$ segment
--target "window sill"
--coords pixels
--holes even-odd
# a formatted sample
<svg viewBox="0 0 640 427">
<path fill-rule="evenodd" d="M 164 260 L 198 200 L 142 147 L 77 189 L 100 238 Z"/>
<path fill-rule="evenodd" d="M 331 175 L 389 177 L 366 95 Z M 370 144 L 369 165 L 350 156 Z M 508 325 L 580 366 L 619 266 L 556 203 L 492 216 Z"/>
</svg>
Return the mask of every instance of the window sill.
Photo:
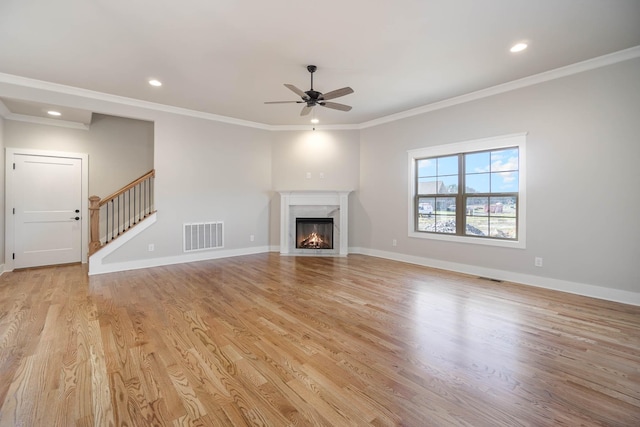
<svg viewBox="0 0 640 427">
<path fill-rule="evenodd" d="M 505 240 L 481 238 L 453 235 L 432 233 L 409 231 L 408 236 L 414 238 L 435 240 L 469 244 L 488 246 L 503 247 L 517 249 L 526 249 L 525 239 L 521 238 L 518 240 Z"/>
</svg>

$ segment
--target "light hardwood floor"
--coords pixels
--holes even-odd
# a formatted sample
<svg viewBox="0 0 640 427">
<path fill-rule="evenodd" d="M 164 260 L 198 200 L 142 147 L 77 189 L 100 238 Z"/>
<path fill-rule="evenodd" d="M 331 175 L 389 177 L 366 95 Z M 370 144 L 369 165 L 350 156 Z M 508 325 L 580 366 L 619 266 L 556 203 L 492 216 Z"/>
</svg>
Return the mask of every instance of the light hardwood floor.
<svg viewBox="0 0 640 427">
<path fill-rule="evenodd" d="M 75 265 L 17 271 L 0 276 L 0 426 L 145 426 L 150 425 L 203 426 L 286 425 L 463 426 L 640 426 L 640 308 L 508 283 L 497 283 L 468 276 L 360 255 L 337 258 L 283 257 L 273 253 L 87 277 L 85 266 Z"/>
</svg>

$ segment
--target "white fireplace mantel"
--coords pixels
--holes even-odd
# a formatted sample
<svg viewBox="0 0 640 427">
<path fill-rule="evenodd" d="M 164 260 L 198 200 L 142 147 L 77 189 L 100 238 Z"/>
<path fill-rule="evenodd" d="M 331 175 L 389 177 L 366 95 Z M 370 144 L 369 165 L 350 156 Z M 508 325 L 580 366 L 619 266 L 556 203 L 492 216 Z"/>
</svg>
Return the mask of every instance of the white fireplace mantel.
<svg viewBox="0 0 640 427">
<path fill-rule="evenodd" d="M 338 237 L 338 243 L 334 242 L 335 252 L 326 254 L 331 255 L 347 256 L 348 252 L 348 198 L 350 191 L 280 191 L 281 205 L 280 246 L 280 251 L 281 255 L 297 254 L 294 245 L 295 236 L 291 234 L 294 227 L 296 218 L 292 213 L 292 207 L 298 206 L 301 207 L 337 207 L 339 210 L 339 215 L 334 222 L 334 226 L 339 231 L 333 235 Z"/>
</svg>

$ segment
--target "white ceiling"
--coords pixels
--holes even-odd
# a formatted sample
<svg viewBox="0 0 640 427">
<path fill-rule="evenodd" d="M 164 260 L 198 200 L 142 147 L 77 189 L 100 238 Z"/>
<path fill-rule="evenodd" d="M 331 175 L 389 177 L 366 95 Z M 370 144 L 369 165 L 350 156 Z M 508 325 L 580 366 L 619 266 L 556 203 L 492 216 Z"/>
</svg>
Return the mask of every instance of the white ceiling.
<svg viewBox="0 0 640 427">
<path fill-rule="evenodd" d="M 315 106 L 315 114 L 323 124 L 358 124 L 640 45 L 640 0 L 359 0 L 288 1 L 284 0 L 185 0 L 181 2 L 166 0 L 1 0 L 0 5 L 0 72 L 39 80 L 270 125 L 307 125 L 310 117 L 300 118 L 300 104 L 267 105 L 263 102 L 300 99 L 282 84 L 289 83 L 308 91 L 309 85 L 308 63 L 318 65 L 313 87 L 323 93 L 349 85 L 356 93 L 334 100 L 354 107 L 349 113 Z M 509 53 L 509 47 L 517 41 L 527 41 L 530 48 L 518 54 Z M 147 79 L 156 78 L 163 82 L 161 89 L 148 86 Z M 7 109 L 17 100 L 8 100 Z"/>
</svg>

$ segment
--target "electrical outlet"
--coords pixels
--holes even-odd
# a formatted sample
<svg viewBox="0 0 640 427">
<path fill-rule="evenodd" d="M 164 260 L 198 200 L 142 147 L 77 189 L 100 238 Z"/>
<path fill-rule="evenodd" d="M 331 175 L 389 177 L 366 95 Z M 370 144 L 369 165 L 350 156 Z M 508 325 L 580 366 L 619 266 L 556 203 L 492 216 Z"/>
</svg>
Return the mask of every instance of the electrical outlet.
<svg viewBox="0 0 640 427">
<path fill-rule="evenodd" d="M 311 176 L 311 172 L 307 172 L 306 175 L 306 179 L 311 179 L 312 175 Z"/>
<path fill-rule="evenodd" d="M 151 242 L 148 246 L 148 250 L 149 252 L 153 252 L 155 248 L 154 244 L 152 243 Z"/>
<path fill-rule="evenodd" d="M 319 175 L 319 179 L 324 179 L 325 176 L 323 172 L 320 172 Z"/>
<path fill-rule="evenodd" d="M 393 239 L 392 242 L 392 246 L 395 247 L 397 246 L 397 239 Z"/>
<path fill-rule="evenodd" d="M 254 235 L 250 235 L 250 240 L 252 243 L 255 239 L 255 236 Z"/>
<path fill-rule="evenodd" d="M 542 267 L 543 265 L 543 258 L 541 257 L 535 257 L 534 262 L 535 267 Z"/>
</svg>

